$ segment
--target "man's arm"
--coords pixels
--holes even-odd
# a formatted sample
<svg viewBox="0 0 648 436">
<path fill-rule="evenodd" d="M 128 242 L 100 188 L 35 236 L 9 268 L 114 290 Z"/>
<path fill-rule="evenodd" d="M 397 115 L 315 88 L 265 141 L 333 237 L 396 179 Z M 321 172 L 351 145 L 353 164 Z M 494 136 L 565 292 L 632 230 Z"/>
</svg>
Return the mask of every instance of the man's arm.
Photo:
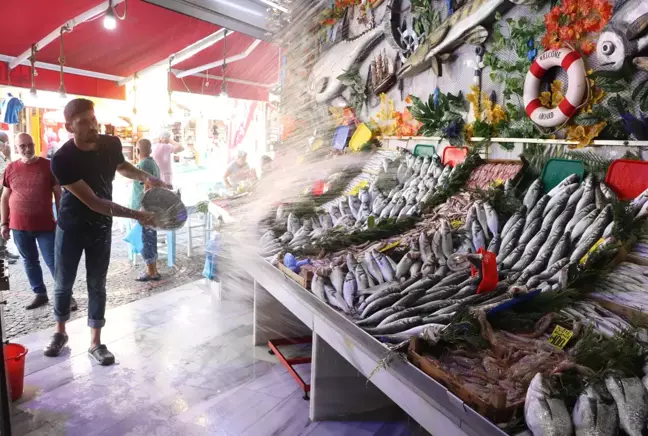
<svg viewBox="0 0 648 436">
<path fill-rule="evenodd" d="M 5 224 L 9 225 L 9 214 L 10 210 L 9 205 L 9 200 L 11 193 L 11 189 L 6 186 L 2 188 L 2 194 L 0 200 L 0 224 L 4 225 Z"/>
<path fill-rule="evenodd" d="M 169 139 L 169 144 L 171 144 L 172 148 L 172 153 L 178 153 L 184 150 L 184 147 L 179 143 L 171 139 L 170 141 Z"/>
<path fill-rule="evenodd" d="M 117 217 L 131 218 L 139 221 L 143 224 L 154 225 L 153 214 L 149 212 L 137 211 L 127 208 L 108 200 L 98 197 L 94 192 L 87 184 L 84 180 L 79 180 L 71 184 L 62 186 L 74 195 L 89 208 L 94 211 L 103 215 Z"/>
<path fill-rule="evenodd" d="M 117 171 L 123 176 L 130 179 L 144 183 L 152 187 L 161 187 L 170 188 L 170 186 L 165 183 L 160 179 L 152 176 L 146 172 L 136 167 L 130 163 L 126 161 L 117 166 Z"/>
<path fill-rule="evenodd" d="M 53 196 L 54 194 L 55 203 L 57 214 L 60 209 L 60 202 L 62 194 L 62 190 L 60 186 L 55 184 L 52 188 Z"/>
</svg>

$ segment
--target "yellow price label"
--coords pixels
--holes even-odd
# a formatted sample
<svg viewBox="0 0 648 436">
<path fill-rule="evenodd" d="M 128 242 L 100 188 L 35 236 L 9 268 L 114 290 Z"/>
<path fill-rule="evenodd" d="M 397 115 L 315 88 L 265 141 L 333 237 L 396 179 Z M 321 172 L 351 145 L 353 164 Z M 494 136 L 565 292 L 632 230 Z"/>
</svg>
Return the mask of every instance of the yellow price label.
<svg viewBox="0 0 648 436">
<path fill-rule="evenodd" d="M 381 252 L 385 252 L 400 245 L 401 241 L 399 239 L 398 241 L 391 243 L 379 250 Z"/>
<path fill-rule="evenodd" d="M 501 186 L 505 184 L 504 180 L 500 178 L 496 178 L 496 179 L 491 182 L 491 183 L 493 187 L 497 187 Z"/>
<path fill-rule="evenodd" d="M 450 224 L 453 230 L 455 230 L 461 227 L 464 223 L 464 221 L 460 220 L 454 220 L 450 222 Z"/>
<path fill-rule="evenodd" d="M 360 190 L 369 186 L 369 182 L 367 181 L 361 181 L 354 187 L 349 191 L 348 195 L 358 195 L 358 194 Z"/>
<path fill-rule="evenodd" d="M 573 332 L 567 329 L 557 325 L 551 335 L 547 341 L 558 348 L 563 349 L 568 342 L 573 336 Z"/>
<path fill-rule="evenodd" d="M 600 238 L 590 249 L 584 256 L 580 259 L 579 264 L 584 265 L 587 261 L 590 254 L 591 254 L 599 248 L 601 244 L 605 242 L 605 238 Z"/>
</svg>

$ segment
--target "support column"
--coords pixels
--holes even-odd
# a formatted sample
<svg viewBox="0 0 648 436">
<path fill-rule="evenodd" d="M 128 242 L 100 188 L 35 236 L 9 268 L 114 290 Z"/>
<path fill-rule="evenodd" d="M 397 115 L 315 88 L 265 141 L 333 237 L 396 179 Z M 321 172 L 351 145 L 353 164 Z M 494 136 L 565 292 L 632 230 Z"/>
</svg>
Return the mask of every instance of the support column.
<svg viewBox="0 0 648 436">
<path fill-rule="evenodd" d="M 253 333 L 255 346 L 266 346 L 269 339 L 290 338 L 295 338 L 311 335 L 311 330 L 289 311 L 264 288 L 255 280 L 254 283 L 254 326 Z"/>
<path fill-rule="evenodd" d="M 369 381 L 318 335 L 314 333 L 313 340 L 313 356 L 311 373 L 310 420 L 315 421 L 338 420 L 377 420 L 384 421 L 392 419 L 397 419 L 402 415 L 402 411 L 391 400 Z"/>
</svg>

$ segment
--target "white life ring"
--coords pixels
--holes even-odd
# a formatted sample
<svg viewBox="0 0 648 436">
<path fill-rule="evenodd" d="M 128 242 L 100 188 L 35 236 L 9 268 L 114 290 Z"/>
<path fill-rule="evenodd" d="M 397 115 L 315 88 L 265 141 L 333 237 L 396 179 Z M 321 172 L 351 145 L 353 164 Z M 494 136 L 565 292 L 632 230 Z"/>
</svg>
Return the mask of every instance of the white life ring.
<svg viewBox="0 0 648 436">
<path fill-rule="evenodd" d="M 584 63 L 579 53 L 570 49 L 562 48 L 557 50 L 549 50 L 544 52 L 535 59 L 525 79 L 523 97 L 526 112 L 533 122 L 542 127 L 557 127 L 568 121 L 582 103 L 586 92 L 586 72 Z M 561 103 L 556 108 L 550 109 L 543 107 L 539 99 L 540 91 L 540 82 L 547 70 L 557 66 L 562 67 L 568 74 L 568 88 L 565 96 Z"/>
</svg>

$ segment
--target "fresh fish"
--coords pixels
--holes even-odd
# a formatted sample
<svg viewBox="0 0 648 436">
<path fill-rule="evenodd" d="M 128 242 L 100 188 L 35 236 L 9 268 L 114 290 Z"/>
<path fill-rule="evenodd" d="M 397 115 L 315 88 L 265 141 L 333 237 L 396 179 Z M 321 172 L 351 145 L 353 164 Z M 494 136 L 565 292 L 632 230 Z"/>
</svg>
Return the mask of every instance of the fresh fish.
<svg viewBox="0 0 648 436">
<path fill-rule="evenodd" d="M 534 207 L 530 211 L 527 215 L 526 220 L 527 227 L 534 219 L 538 218 L 542 218 L 547 207 L 548 202 L 552 199 L 547 195 L 543 195 L 538 201 Z"/>
<path fill-rule="evenodd" d="M 488 222 L 486 212 L 484 208 L 484 204 L 480 202 L 474 202 L 475 207 L 477 220 L 484 234 L 485 239 L 489 239 L 488 230 Z"/>
<path fill-rule="evenodd" d="M 432 250 L 434 255 L 439 262 L 439 263 L 444 264 L 445 262 L 445 257 L 442 250 L 442 233 L 439 228 L 434 234 L 432 238 Z"/>
<path fill-rule="evenodd" d="M 361 265 L 357 265 L 355 268 L 355 275 L 357 283 L 357 290 L 361 290 L 368 289 L 369 285 L 368 278 L 364 270 Z"/>
<path fill-rule="evenodd" d="M 344 299 L 346 303 L 350 308 L 355 306 L 355 302 L 358 296 L 357 291 L 358 291 L 356 279 L 353 273 L 349 271 L 346 276 L 344 281 L 342 294 Z"/>
<path fill-rule="evenodd" d="M 577 213 L 586 206 L 594 203 L 595 199 L 594 188 L 594 180 L 591 174 L 585 178 L 585 180 L 583 184 L 584 188 L 583 194 L 577 205 L 576 209 L 576 213 Z"/>
<path fill-rule="evenodd" d="M 401 292 L 405 293 L 410 292 L 419 289 L 428 289 L 438 283 L 440 279 L 436 278 L 425 277 L 421 278 L 408 286 Z"/>
<path fill-rule="evenodd" d="M 299 220 L 294 213 L 291 212 L 288 216 L 287 225 L 287 229 L 290 233 L 295 234 L 297 233 L 300 227 L 300 223 Z"/>
<path fill-rule="evenodd" d="M 422 269 L 423 263 L 421 260 L 416 260 L 412 265 L 409 270 L 409 274 L 410 276 L 414 276 L 420 273 L 421 269 Z"/>
<path fill-rule="evenodd" d="M 472 227 L 472 241 L 475 248 L 477 250 L 480 248 L 486 248 L 486 239 L 484 233 L 478 220 L 473 222 Z"/>
<path fill-rule="evenodd" d="M 579 222 L 575 225 L 571 232 L 572 243 L 574 243 L 580 239 L 580 238 L 594 222 L 600 213 L 594 206 L 592 211 Z"/>
<path fill-rule="evenodd" d="M 602 209 L 607 203 L 607 202 L 604 197 L 599 185 L 595 185 L 594 189 L 595 197 L 595 204 L 598 209 Z"/>
<path fill-rule="evenodd" d="M 526 216 L 526 206 L 523 206 L 513 214 L 508 220 L 505 224 L 500 234 L 504 237 L 516 222 L 523 217 Z"/>
<path fill-rule="evenodd" d="M 367 252 L 365 254 L 363 262 L 366 270 L 373 278 L 378 284 L 383 284 L 385 281 L 380 271 L 380 269 L 377 263 L 371 254 Z"/>
<path fill-rule="evenodd" d="M 464 228 L 468 230 L 469 231 L 471 231 L 472 227 L 472 222 L 476 220 L 477 218 L 476 211 L 476 207 L 475 203 L 473 203 L 468 210 L 464 224 Z"/>
<path fill-rule="evenodd" d="M 352 215 L 354 218 L 358 219 L 361 204 L 359 200 L 356 196 L 350 195 L 348 197 L 348 205 Z"/>
<path fill-rule="evenodd" d="M 499 262 L 507 256 L 515 249 L 518 244 L 518 240 L 522 233 L 525 226 L 526 220 L 523 216 L 516 223 L 507 233 L 503 235 L 500 251 L 497 258 Z"/>
<path fill-rule="evenodd" d="M 638 377 L 626 378 L 621 378 L 612 376 L 605 379 L 605 384 L 609 392 L 615 401 L 618 411 L 619 421 L 621 429 L 625 431 L 628 436 L 640 436 L 644 434 L 644 430 L 648 416 L 648 394 L 642 384 Z"/>
<path fill-rule="evenodd" d="M 389 294 L 368 303 L 362 312 L 359 318 L 366 318 L 377 311 L 381 309 L 391 305 L 400 299 L 401 295 L 397 291 Z"/>
<path fill-rule="evenodd" d="M 557 185 L 548 192 L 548 195 L 552 197 L 557 194 L 566 187 L 573 184 L 577 184 L 579 181 L 580 177 L 576 174 L 572 174 L 564 179 Z"/>
<path fill-rule="evenodd" d="M 534 236 L 525 247 L 523 254 L 518 261 L 511 267 L 515 271 L 521 271 L 525 269 L 536 257 L 543 246 L 543 245 L 550 233 L 550 229 L 542 229 L 536 234 Z M 521 245 L 525 245 L 523 242 Z"/>
<path fill-rule="evenodd" d="M 399 198 L 389 214 L 389 218 L 396 218 L 402 209 L 405 207 L 406 203 L 406 199 L 404 197 L 400 197 L 402 198 Z"/>
<path fill-rule="evenodd" d="M 550 199 L 546 207 L 543 215 L 545 215 L 555 207 L 561 204 L 564 206 L 568 202 L 573 191 L 571 192 L 568 191 L 569 186 L 573 186 L 574 185 L 569 185 L 552 197 Z"/>
<path fill-rule="evenodd" d="M 483 204 L 486 215 L 488 229 L 492 235 L 496 236 L 499 235 L 499 219 L 497 213 L 493 207 L 487 202 Z"/>
<path fill-rule="evenodd" d="M 648 36 L 646 31 L 648 27 L 648 4 L 642 0 L 629 0 L 625 2 L 619 2 L 620 7 L 615 7 L 615 12 L 599 36 L 596 48 L 596 57 L 600 69 L 608 71 L 620 71 L 624 65 L 626 57 L 633 57 L 648 47 Z"/>
<path fill-rule="evenodd" d="M 395 277 L 399 279 L 406 276 L 409 272 L 410 268 L 416 259 L 414 252 L 410 251 L 401 259 L 397 265 Z"/>
<path fill-rule="evenodd" d="M 346 313 L 351 313 L 351 308 L 347 304 L 343 297 L 342 292 L 336 292 L 334 288 L 330 285 L 328 283 L 324 283 L 324 289 L 327 301 L 332 306 L 336 308 L 341 310 Z"/>
<path fill-rule="evenodd" d="M 454 252 L 452 239 L 451 228 L 448 222 L 444 220 L 441 224 L 440 230 L 441 234 L 441 246 L 443 255 L 446 259 L 450 257 Z"/>
<path fill-rule="evenodd" d="M 331 229 L 333 226 L 333 220 L 330 214 L 326 214 L 319 217 L 321 225 L 323 229 Z"/>
<path fill-rule="evenodd" d="M 541 217 L 536 217 L 532 223 L 528 224 L 526 228 L 520 237 L 519 240 L 520 243 L 527 243 L 535 236 L 542 226 L 542 221 Z"/>
<path fill-rule="evenodd" d="M 311 284 L 311 292 L 315 295 L 321 300 L 326 302 L 327 300 L 325 295 L 324 284 L 324 279 L 316 273 L 313 277 Z"/>
<path fill-rule="evenodd" d="M 584 186 L 581 185 L 575 192 L 571 194 L 567 203 L 567 206 L 570 206 L 572 204 L 577 205 L 580 200 L 582 197 L 584 190 Z"/>
<path fill-rule="evenodd" d="M 523 204 L 527 207 L 527 210 L 532 210 L 535 205 L 539 200 L 542 196 L 543 190 L 543 185 L 541 179 L 536 179 L 531 185 L 528 189 L 525 195 L 523 200 Z"/>
<path fill-rule="evenodd" d="M 382 342 L 391 343 L 400 343 L 408 340 L 412 337 L 416 336 L 420 336 L 426 333 L 435 336 L 439 334 L 441 330 L 447 326 L 442 324 L 437 324 L 429 323 L 410 328 L 407 330 L 392 334 L 383 336 L 379 336 L 379 338 Z"/>
<path fill-rule="evenodd" d="M 566 231 L 573 231 L 574 227 L 578 224 L 590 213 L 596 209 L 595 204 L 589 204 L 581 210 L 576 212 L 565 228 Z"/>
<path fill-rule="evenodd" d="M 353 272 L 357 274 L 357 269 L 358 263 L 354 255 L 350 252 L 348 252 L 346 258 L 346 262 L 347 270 Z"/>
<path fill-rule="evenodd" d="M 363 203 L 367 204 L 371 202 L 371 197 L 367 188 L 363 188 L 365 189 L 361 189 L 359 193 L 359 200 Z"/>
<path fill-rule="evenodd" d="M 583 240 L 589 238 L 590 234 L 595 233 L 597 236 L 596 240 L 601 237 L 607 225 L 611 222 L 613 218 L 613 214 L 612 205 L 607 205 L 601 211 L 591 225 L 586 229 L 581 238 Z"/>
<path fill-rule="evenodd" d="M 423 325 L 423 318 L 419 316 L 413 316 L 415 317 L 406 318 L 395 321 L 389 324 L 382 325 L 374 328 L 366 328 L 365 330 L 370 334 L 375 336 L 380 335 L 393 334 L 405 331 L 417 326 Z"/>
<path fill-rule="evenodd" d="M 537 373 L 532 380 L 527 391 L 524 409 L 524 413 L 526 425 L 530 429 L 534 436 L 567 436 L 572 435 L 573 430 L 572 425 L 572 421 L 564 401 L 552 395 L 551 388 L 548 382 L 541 373 Z"/>
<path fill-rule="evenodd" d="M 488 246 L 487 251 L 491 252 L 492 253 L 498 254 L 500 248 L 501 240 L 500 236 L 496 234 L 491 240 Z"/>
<path fill-rule="evenodd" d="M 340 266 L 336 266 L 332 268 L 330 280 L 336 292 L 341 293 L 343 289 L 343 285 L 345 278 L 345 276 Z"/>
<path fill-rule="evenodd" d="M 551 257 L 549 258 L 548 265 L 553 265 L 557 261 L 568 255 L 570 251 L 571 245 L 571 235 L 569 231 L 566 231 L 560 239 L 557 244 L 552 253 Z"/>
<path fill-rule="evenodd" d="M 432 258 L 432 248 L 429 240 L 424 229 L 419 235 L 419 247 L 421 255 L 421 258 L 425 264 L 426 263 L 430 262 Z"/>
<path fill-rule="evenodd" d="M 394 306 L 390 306 L 382 309 L 374 313 L 370 316 L 364 319 L 361 319 L 355 322 L 355 324 L 362 327 L 367 326 L 376 326 L 380 324 L 383 320 L 392 315 L 396 313 L 402 312 L 406 308 Z"/>
<path fill-rule="evenodd" d="M 573 423 L 576 436 L 613 436 L 617 434 L 619 423 L 617 407 L 613 399 L 605 386 L 601 384 L 589 385 L 585 390 L 578 398 L 573 411 Z"/>
<path fill-rule="evenodd" d="M 389 261 L 386 256 L 375 250 L 371 250 L 370 254 L 374 259 L 378 266 L 381 274 L 385 281 L 389 282 L 394 280 L 394 272 Z"/>
<path fill-rule="evenodd" d="M 523 254 L 527 244 L 516 244 L 515 248 L 505 257 L 503 259 L 500 263 L 502 271 L 503 270 L 509 269 L 519 261 Z"/>
</svg>

